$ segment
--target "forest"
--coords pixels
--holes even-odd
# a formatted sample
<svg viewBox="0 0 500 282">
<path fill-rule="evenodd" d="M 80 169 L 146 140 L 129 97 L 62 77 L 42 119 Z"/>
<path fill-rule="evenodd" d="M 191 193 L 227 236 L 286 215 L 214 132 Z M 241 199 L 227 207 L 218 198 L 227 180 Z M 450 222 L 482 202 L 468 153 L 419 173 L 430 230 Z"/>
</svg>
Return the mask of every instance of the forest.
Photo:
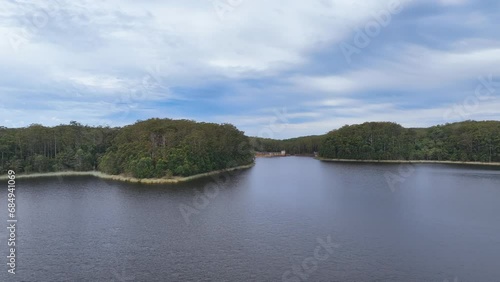
<svg viewBox="0 0 500 282">
<path fill-rule="evenodd" d="M 98 127 L 91 127 L 72 122 L 68 125 L 60 125 L 53 128 L 35 124 L 25 128 L 11 129 L 0 126 L 0 169 L 4 172 L 11 168 L 20 173 L 35 173 L 65 171 L 89 171 L 96 170 L 115 175 L 122 174 L 139 178 L 156 178 L 178 176 L 186 176 L 253 163 L 254 155 L 247 137 L 232 125 L 228 124 L 199 123 L 187 120 L 151 119 L 120 128 Z"/>
<path fill-rule="evenodd" d="M 500 121 L 465 121 L 463 122 L 435 126 L 428 128 L 405 128 L 398 124 L 389 122 L 369 122 L 358 125 L 347 125 L 337 130 L 329 132 L 320 147 L 319 156 L 323 158 L 342 159 L 377 160 L 421 160 L 487 162 L 500 162 Z"/>
<path fill-rule="evenodd" d="M 132 176 L 138 178 L 157 178 L 179 176 L 188 176 L 253 163 L 255 152 L 279 152 L 285 149 L 288 155 L 312 155 L 318 151 L 320 158 L 371 160 L 425 160 L 450 161 L 500 162 L 500 121 L 467 121 L 424 128 L 405 128 L 398 124 L 389 122 L 368 122 L 358 125 L 347 125 L 323 135 L 311 136 L 282 140 L 266 139 L 246 136 L 234 126 L 229 124 L 200 123 L 188 120 L 150 119 L 123 127 L 94 127 L 86 126 L 74 121 L 69 124 L 50 127 L 34 124 L 28 127 L 15 129 L 0 127 L 0 169 L 4 174 L 9 168 L 21 173 L 36 173 L 66 171 L 99 171 L 110 174 Z"/>
<path fill-rule="evenodd" d="M 287 155 L 306 155 L 313 156 L 315 152 L 318 152 L 320 147 L 324 141 L 326 135 L 315 135 L 313 136 L 308 136 L 289 139 L 282 140 L 278 140 L 266 138 L 250 137 L 251 141 L 252 147 L 255 151 L 260 152 L 279 152 L 285 150 Z"/>
</svg>

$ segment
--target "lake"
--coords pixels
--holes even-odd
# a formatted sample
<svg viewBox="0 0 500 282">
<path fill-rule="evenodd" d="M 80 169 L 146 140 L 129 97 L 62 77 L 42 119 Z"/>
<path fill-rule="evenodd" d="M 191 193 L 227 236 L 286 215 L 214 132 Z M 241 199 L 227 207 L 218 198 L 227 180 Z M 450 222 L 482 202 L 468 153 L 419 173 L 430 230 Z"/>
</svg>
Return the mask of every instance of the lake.
<svg viewBox="0 0 500 282">
<path fill-rule="evenodd" d="M 0 273 L 0 281 L 437 281 L 500 281 L 500 169 L 495 168 L 448 165 L 420 165 L 328 163 L 305 157 L 259 158 L 253 168 L 223 175 L 217 179 L 207 178 L 176 185 L 145 185 L 115 182 L 89 177 L 74 177 L 17 180 L 17 275 L 7 275 L 7 220 L 6 183 L 1 191 L 0 217 L 5 219 L 1 235 L 4 269 Z"/>
</svg>

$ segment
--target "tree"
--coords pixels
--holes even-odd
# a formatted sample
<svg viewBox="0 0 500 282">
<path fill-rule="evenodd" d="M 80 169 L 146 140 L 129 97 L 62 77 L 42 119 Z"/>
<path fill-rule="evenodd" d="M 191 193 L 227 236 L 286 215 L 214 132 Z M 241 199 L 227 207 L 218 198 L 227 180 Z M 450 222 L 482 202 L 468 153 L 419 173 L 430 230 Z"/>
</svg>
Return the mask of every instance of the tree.
<svg viewBox="0 0 500 282">
<path fill-rule="evenodd" d="M 151 178 L 153 177 L 155 173 L 154 169 L 153 160 L 149 157 L 144 157 L 146 158 L 142 158 L 139 160 L 134 160 L 130 162 L 131 168 L 130 168 L 132 172 L 134 177 L 139 178 Z"/>
</svg>

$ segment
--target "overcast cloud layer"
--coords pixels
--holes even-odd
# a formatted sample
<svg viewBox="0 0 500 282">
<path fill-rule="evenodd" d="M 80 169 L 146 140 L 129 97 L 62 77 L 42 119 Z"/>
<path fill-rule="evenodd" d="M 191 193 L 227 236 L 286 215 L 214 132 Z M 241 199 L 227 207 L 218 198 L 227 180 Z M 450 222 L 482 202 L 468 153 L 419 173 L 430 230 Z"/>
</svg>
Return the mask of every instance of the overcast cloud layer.
<svg viewBox="0 0 500 282">
<path fill-rule="evenodd" d="M 75 120 L 84 124 L 118 126 L 153 117 L 185 118 L 200 121 L 232 123 L 249 135 L 282 138 L 324 133 L 343 125 L 371 121 L 394 121 L 408 127 L 426 126 L 469 119 L 484 120 L 500 120 L 500 5 L 498 1 L 446 0 L 345 1 L 335 0 L 287 1 L 235 0 L 139 1 L 125 0 L 85 1 L 5 1 L 0 3 L 0 126 L 20 127 L 32 124 L 57 125 Z"/>
</svg>

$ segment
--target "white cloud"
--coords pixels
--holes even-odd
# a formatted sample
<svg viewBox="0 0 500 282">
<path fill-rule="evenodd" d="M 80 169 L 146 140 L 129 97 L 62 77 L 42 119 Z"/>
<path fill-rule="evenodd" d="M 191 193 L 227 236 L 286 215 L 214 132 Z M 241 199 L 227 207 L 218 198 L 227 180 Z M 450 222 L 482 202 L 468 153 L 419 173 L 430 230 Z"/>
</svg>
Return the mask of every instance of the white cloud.
<svg viewBox="0 0 500 282">
<path fill-rule="evenodd" d="M 66 78 L 73 82 L 83 86 L 92 88 L 100 90 L 109 91 L 109 90 L 114 91 L 125 90 L 126 86 L 123 80 L 116 77 L 108 76 L 84 75 L 77 76 L 67 76 Z"/>
<path fill-rule="evenodd" d="M 500 63 L 500 48 L 477 49 L 464 52 L 447 52 L 429 49 L 416 46 L 409 46 L 393 59 L 382 61 L 375 67 L 360 69 L 341 74 L 325 76 L 296 77 L 291 80 L 299 87 L 309 90 L 314 89 L 318 91 L 334 94 L 341 94 L 348 95 L 355 92 L 381 90 L 396 90 L 405 91 L 419 89 L 423 91 L 445 85 L 450 85 L 469 80 L 475 80 L 479 77 L 489 75 L 500 76 L 500 71 L 497 67 Z"/>
<path fill-rule="evenodd" d="M 234 9 L 227 21 L 220 20 L 210 1 L 196 3 L 190 2 L 163 3 L 152 1 L 135 2 L 110 0 L 99 4 L 87 1 L 75 3 L 64 1 L 54 7 L 48 4 L 20 6 L 9 6 L 19 17 L 36 13 L 46 15 L 45 24 L 29 29 L 28 42 L 19 48 L 18 59 L 27 55 L 31 57 L 42 56 L 51 61 L 53 66 L 65 65 L 75 71 L 104 69 L 110 72 L 117 68 L 141 69 L 153 64 L 161 57 L 173 57 L 171 67 L 174 73 L 186 76 L 202 76 L 208 73 L 218 73 L 231 77 L 236 72 L 267 72 L 304 63 L 304 53 L 318 44 L 338 40 L 350 32 L 350 28 L 369 19 L 373 11 L 384 9 L 387 4 L 383 1 L 373 1 L 359 5 L 337 0 L 327 2 L 279 1 L 246 1 Z M 85 44 L 84 50 L 71 42 Z M 40 59 L 33 59 L 33 65 L 39 65 Z M 36 46 L 35 51 L 27 45 Z M 19 27 L 11 25 L 12 30 Z"/>
<path fill-rule="evenodd" d="M 442 5 L 447 6 L 451 6 L 464 5 L 470 2 L 468 1 L 470 0 L 439 0 L 438 2 Z"/>
<path fill-rule="evenodd" d="M 274 115 L 261 109 L 287 107 L 290 111 L 290 130 L 279 134 L 290 137 L 305 134 L 322 133 L 344 124 L 376 120 L 394 120 L 408 125 L 435 122 L 447 101 L 451 104 L 474 90 L 457 86 L 489 74 L 499 76 L 500 53 L 498 36 L 477 35 L 473 38 L 459 35 L 457 40 L 445 39 L 430 32 L 433 25 L 442 21 L 455 23 L 463 14 L 454 14 L 452 8 L 443 13 L 416 15 L 412 28 L 419 29 L 423 37 L 407 39 L 408 34 L 386 33 L 389 42 L 378 42 L 380 48 L 367 62 L 348 68 L 339 69 L 332 60 L 330 69 L 323 55 L 335 49 L 340 42 L 350 39 L 357 27 L 363 27 L 380 10 L 387 10 L 388 0 L 362 1 L 323 0 L 315 1 L 280 1 L 246 0 L 236 6 L 221 21 L 211 1 L 122 1 L 59 0 L 56 4 L 48 2 L 7 1 L 0 12 L 0 62 L 0 97 L 18 97 L 19 101 L 12 110 L 20 120 L 14 122 L 4 113 L 0 117 L 8 125 L 15 126 L 34 121 L 51 124 L 73 120 L 95 124 L 117 124 L 131 122 L 138 116 L 200 117 L 205 121 L 230 122 L 252 132 L 258 132 Z M 418 93 L 419 108 L 433 95 L 448 96 L 443 101 L 422 109 L 404 109 L 400 100 L 372 96 L 385 91 L 398 93 Z M 484 13 L 472 11 L 460 22 L 460 27 L 475 27 L 494 26 L 494 21 Z M 216 114 L 200 112 L 200 104 L 212 100 L 230 110 Z M 183 111 L 176 107 L 154 106 L 175 99 L 199 104 Z M 420 5 L 437 5 L 456 6 L 469 4 L 464 0 L 439 0 L 438 4 L 429 0 Z M 490 103 L 481 106 L 482 112 L 474 117 L 497 117 Z M 430 45 L 427 41 L 448 40 L 446 47 Z M 400 0 L 408 12 L 417 1 Z M 33 15 L 39 15 L 37 26 L 32 25 Z M 391 25 L 397 25 L 397 16 L 393 16 Z M 30 106 L 23 104 L 29 95 Z M 187 90 L 199 91 L 194 95 Z"/>
</svg>

